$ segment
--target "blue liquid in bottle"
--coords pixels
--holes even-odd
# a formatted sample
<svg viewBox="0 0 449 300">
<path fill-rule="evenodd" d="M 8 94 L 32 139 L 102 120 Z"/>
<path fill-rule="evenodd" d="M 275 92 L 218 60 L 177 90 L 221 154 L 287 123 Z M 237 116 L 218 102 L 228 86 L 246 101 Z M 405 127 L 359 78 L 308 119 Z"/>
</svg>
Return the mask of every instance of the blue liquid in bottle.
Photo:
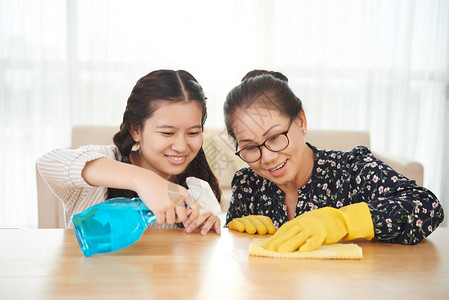
<svg viewBox="0 0 449 300">
<path fill-rule="evenodd" d="M 154 215 L 142 201 L 139 197 L 131 199 L 123 197 L 119 197 L 110 199 L 89 208 L 81 213 L 74 215 L 71 219 L 76 237 L 84 255 L 87 257 L 97 253 L 105 253 L 115 251 L 131 245 L 138 240 L 149 225 L 157 219 Z"/>
</svg>

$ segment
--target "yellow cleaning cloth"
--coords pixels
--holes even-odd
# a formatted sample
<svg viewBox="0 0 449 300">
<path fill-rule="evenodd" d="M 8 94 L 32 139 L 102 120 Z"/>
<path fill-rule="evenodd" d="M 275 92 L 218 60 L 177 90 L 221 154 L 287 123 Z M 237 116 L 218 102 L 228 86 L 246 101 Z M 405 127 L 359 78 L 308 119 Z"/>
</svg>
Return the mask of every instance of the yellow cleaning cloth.
<svg viewBox="0 0 449 300">
<path fill-rule="evenodd" d="M 302 252 L 296 251 L 288 253 L 280 253 L 273 251 L 268 250 L 262 247 L 262 246 L 267 239 L 254 239 L 251 243 L 249 247 L 249 255 L 256 256 L 276 258 L 291 258 L 302 259 L 306 258 L 319 259 L 362 259 L 362 248 L 355 244 L 339 244 L 339 243 L 320 246 L 317 250 L 309 252 Z"/>
</svg>

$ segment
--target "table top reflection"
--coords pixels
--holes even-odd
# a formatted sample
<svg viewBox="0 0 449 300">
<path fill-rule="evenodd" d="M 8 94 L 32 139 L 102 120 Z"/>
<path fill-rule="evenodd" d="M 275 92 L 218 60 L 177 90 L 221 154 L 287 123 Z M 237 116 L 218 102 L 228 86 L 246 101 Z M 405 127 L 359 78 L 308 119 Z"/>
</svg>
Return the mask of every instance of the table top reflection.
<svg viewBox="0 0 449 300">
<path fill-rule="evenodd" d="M 59 299 L 63 298 L 187 299 L 264 299 L 268 298 L 335 299 L 396 299 L 400 297 L 408 299 L 449 299 L 449 228 L 438 228 L 426 241 L 414 246 L 398 245 L 360 240 L 355 241 L 363 248 L 363 259 L 357 260 L 276 259 L 248 256 L 248 247 L 252 239 L 261 237 L 224 229 L 220 237 L 214 233 L 203 236 L 197 233 L 188 234 L 182 229 L 148 229 L 137 243 L 124 249 L 108 254 L 97 254 L 90 257 L 83 256 L 72 230 L 64 229 L 0 229 L 0 299 Z"/>
</svg>

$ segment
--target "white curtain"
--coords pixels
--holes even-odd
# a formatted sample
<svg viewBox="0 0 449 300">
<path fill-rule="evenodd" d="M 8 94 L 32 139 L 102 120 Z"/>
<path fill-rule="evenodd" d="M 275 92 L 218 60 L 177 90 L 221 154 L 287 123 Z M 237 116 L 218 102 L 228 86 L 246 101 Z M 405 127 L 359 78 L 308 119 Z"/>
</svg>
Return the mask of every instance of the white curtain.
<svg viewBox="0 0 449 300">
<path fill-rule="evenodd" d="M 128 95 L 138 78 L 155 69 L 164 68 L 189 70 L 204 87 L 209 100 L 207 126 L 223 126 L 222 104 L 227 93 L 247 71 L 256 68 L 279 70 L 289 77 L 293 90 L 303 100 L 310 128 L 368 130 L 371 134 L 373 148 L 378 152 L 388 152 L 420 161 L 425 167 L 424 185 L 434 191 L 443 202 L 448 214 L 449 188 L 444 179 L 448 174 L 448 125 L 444 128 L 448 114 L 447 93 L 449 65 L 449 1 L 441 0 L 394 1 L 387 0 L 343 1 L 322 0 L 318 1 L 172 1 L 26 0 L 0 0 L 0 178 L 0 227 L 35 227 L 37 223 L 37 206 L 35 163 L 38 157 L 52 148 L 70 146 L 70 128 L 75 125 L 119 125 Z"/>
</svg>

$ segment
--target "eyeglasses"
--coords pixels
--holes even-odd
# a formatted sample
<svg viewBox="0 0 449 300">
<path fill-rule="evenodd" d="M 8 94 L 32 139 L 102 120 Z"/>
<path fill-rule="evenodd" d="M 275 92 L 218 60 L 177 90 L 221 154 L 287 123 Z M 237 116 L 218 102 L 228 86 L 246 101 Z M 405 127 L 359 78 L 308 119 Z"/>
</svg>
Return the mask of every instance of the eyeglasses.
<svg viewBox="0 0 449 300">
<path fill-rule="evenodd" d="M 282 132 L 283 133 L 276 134 L 268 138 L 261 144 L 257 146 L 249 146 L 237 151 L 238 145 L 236 145 L 236 150 L 235 154 L 243 160 L 248 163 L 252 163 L 258 161 L 261 157 L 262 153 L 261 148 L 263 146 L 269 150 L 273 152 L 279 152 L 287 148 L 289 144 L 289 139 L 287 135 L 291 126 L 293 123 L 294 119 L 292 119 L 286 131 Z"/>
</svg>

